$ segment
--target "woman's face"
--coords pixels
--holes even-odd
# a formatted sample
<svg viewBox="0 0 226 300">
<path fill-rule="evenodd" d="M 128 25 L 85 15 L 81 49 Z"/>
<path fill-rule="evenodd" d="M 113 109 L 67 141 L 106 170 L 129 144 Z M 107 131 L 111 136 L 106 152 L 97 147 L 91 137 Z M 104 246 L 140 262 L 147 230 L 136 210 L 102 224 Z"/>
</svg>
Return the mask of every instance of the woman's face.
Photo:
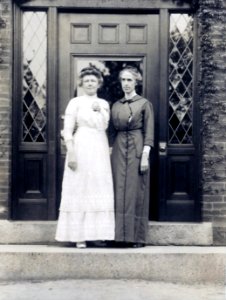
<svg viewBox="0 0 226 300">
<path fill-rule="evenodd" d="M 127 72 L 126 70 L 122 72 L 121 77 L 121 82 L 122 88 L 125 94 L 130 94 L 135 90 L 136 82 L 135 78 L 134 78 L 133 74 L 131 74 L 128 70 Z"/>
<path fill-rule="evenodd" d="M 99 82 L 98 78 L 94 75 L 85 75 L 82 80 L 82 86 L 85 93 L 86 94 L 90 96 L 91 96 L 96 94 L 99 87 Z"/>
</svg>

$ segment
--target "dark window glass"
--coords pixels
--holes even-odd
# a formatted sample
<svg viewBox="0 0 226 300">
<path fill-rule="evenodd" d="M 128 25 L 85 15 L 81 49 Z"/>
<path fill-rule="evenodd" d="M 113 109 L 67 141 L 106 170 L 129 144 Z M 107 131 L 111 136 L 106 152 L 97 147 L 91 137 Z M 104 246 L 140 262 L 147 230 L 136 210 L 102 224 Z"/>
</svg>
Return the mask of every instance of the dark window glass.
<svg viewBox="0 0 226 300">
<path fill-rule="evenodd" d="M 34 143 L 39 142 L 46 142 L 46 94 L 47 78 L 46 74 L 47 60 L 47 18 L 45 12 L 29 12 L 23 12 L 23 42 L 22 46 L 23 54 L 23 91 L 22 96 L 23 106 L 22 130 L 22 141 Z"/>
<path fill-rule="evenodd" d="M 168 124 L 169 142 L 171 144 L 192 144 L 192 123 L 193 97 L 192 93 L 193 77 L 193 17 L 187 14 L 171 14 L 170 17 L 169 51 L 169 120 Z"/>
</svg>

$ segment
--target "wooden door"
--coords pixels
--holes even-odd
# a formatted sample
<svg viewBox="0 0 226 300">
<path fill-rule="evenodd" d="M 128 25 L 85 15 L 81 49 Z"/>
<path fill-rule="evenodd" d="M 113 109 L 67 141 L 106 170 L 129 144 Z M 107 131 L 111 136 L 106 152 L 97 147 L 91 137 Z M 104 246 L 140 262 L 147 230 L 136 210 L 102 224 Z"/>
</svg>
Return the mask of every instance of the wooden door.
<svg viewBox="0 0 226 300">
<path fill-rule="evenodd" d="M 151 101 L 153 105 L 155 114 L 155 148 L 151 158 L 150 209 L 150 220 L 177 221 L 200 221 L 199 181 L 198 138 L 197 134 L 198 126 L 198 120 L 197 107 L 195 101 L 195 86 L 194 75 L 195 53 L 194 20 L 192 16 L 186 13 L 176 14 L 161 10 L 161 14 L 155 13 L 149 14 L 139 13 L 133 14 L 117 13 L 111 14 L 65 13 L 59 15 L 59 129 L 63 127 L 62 117 L 69 99 L 80 92 L 77 86 L 77 80 L 78 74 L 82 67 L 92 64 L 100 68 L 105 74 L 105 85 L 99 95 L 108 100 L 111 104 L 122 96 L 117 77 L 119 70 L 126 64 L 136 65 L 143 72 L 143 85 L 138 92 Z M 61 185 L 65 151 L 62 140 L 59 144 L 59 190 Z"/>
<path fill-rule="evenodd" d="M 121 14 L 117 13 L 111 14 L 99 13 L 101 14 L 77 13 L 61 13 L 59 17 L 59 130 L 62 129 L 64 112 L 69 99 L 75 95 L 79 95 L 80 91 L 77 85 L 78 74 L 82 67 L 90 65 L 94 65 L 102 70 L 104 74 L 104 86 L 99 92 L 100 96 L 108 100 L 111 104 L 122 97 L 122 93 L 118 79 L 118 73 L 126 64 L 131 65 L 136 65 L 143 72 L 143 85 L 139 88 L 139 92 L 152 102 L 156 116 L 156 122 L 159 98 L 159 14 Z M 151 197 L 150 214 L 151 218 L 156 218 L 157 214 L 157 176 L 152 176 L 151 183 Z M 65 153 L 65 148 L 62 140 L 59 139 L 59 188 L 58 195 L 60 195 L 60 188 L 61 184 Z M 157 172 L 157 159 L 152 159 L 151 166 L 153 174 Z"/>
</svg>

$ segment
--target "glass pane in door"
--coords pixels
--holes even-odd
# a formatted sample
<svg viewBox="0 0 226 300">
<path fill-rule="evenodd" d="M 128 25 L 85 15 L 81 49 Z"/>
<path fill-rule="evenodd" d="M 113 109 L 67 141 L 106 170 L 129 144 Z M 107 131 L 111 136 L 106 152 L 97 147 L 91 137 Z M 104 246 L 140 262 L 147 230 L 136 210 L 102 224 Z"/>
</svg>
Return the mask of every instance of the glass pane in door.
<svg viewBox="0 0 226 300">
<path fill-rule="evenodd" d="M 170 17 L 169 51 L 169 120 L 168 124 L 169 144 L 192 144 L 193 130 L 192 126 L 193 116 L 193 94 L 192 90 L 193 84 L 193 25 L 194 21 L 192 16 L 187 14 L 171 14 Z"/>
<path fill-rule="evenodd" d="M 47 79 L 46 75 L 47 59 L 47 17 L 45 12 L 35 11 L 25 11 L 23 14 L 23 41 L 22 45 L 23 57 L 23 86 L 22 101 L 23 105 L 22 118 L 22 142 L 28 142 L 33 143 L 42 142 L 46 142 L 46 93 Z"/>
</svg>

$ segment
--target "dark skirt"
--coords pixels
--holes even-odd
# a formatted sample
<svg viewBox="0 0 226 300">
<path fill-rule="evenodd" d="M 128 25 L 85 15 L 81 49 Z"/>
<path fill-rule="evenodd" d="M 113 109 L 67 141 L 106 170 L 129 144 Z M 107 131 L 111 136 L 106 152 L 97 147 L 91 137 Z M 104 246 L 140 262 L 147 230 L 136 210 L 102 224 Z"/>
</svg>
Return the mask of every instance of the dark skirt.
<svg viewBox="0 0 226 300">
<path fill-rule="evenodd" d="M 149 171 L 143 174 L 140 173 L 140 155 L 137 155 L 136 145 L 134 145 L 134 138 L 129 132 L 123 131 L 118 134 L 113 147 L 112 156 L 112 165 L 115 200 L 115 211 L 116 223 L 115 240 L 120 241 L 138 243 L 145 243 L 147 235 L 149 210 Z"/>
</svg>

